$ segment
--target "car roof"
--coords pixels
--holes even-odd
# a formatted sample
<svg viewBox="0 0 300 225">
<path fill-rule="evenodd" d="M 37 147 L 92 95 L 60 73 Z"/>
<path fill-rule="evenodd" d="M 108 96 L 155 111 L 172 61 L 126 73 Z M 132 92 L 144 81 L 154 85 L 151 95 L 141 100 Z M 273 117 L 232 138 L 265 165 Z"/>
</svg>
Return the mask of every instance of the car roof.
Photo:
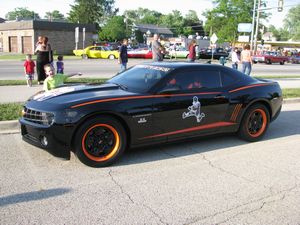
<svg viewBox="0 0 300 225">
<path fill-rule="evenodd" d="M 150 63 L 143 63 L 144 65 L 148 65 L 161 67 L 177 69 L 182 68 L 203 68 L 201 69 L 207 68 L 205 69 L 212 68 L 218 69 L 216 68 L 223 68 L 225 67 L 217 64 L 203 64 L 199 63 L 181 62 L 152 62 Z"/>
</svg>

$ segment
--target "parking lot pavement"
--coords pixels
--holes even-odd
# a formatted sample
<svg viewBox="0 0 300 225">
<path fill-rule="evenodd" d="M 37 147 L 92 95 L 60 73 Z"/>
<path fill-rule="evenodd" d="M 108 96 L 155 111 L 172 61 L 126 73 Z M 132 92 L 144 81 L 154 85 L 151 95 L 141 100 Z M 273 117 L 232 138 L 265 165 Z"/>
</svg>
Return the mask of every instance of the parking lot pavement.
<svg viewBox="0 0 300 225">
<path fill-rule="evenodd" d="M 119 163 L 107 168 L 91 168 L 83 165 L 73 154 L 70 161 L 61 160 L 40 149 L 34 147 L 22 141 L 20 134 L 0 135 L 0 153 L 1 157 L 0 170 L 0 224 L 111 224 L 115 225 L 120 224 L 198 224 L 208 225 L 217 224 L 254 224 L 275 225 L 300 224 L 300 125 L 300 103 L 283 105 L 283 110 L 278 119 L 271 124 L 265 137 L 261 142 L 250 143 L 242 141 L 233 136 L 225 136 L 206 138 L 200 140 L 128 151 Z"/>
</svg>

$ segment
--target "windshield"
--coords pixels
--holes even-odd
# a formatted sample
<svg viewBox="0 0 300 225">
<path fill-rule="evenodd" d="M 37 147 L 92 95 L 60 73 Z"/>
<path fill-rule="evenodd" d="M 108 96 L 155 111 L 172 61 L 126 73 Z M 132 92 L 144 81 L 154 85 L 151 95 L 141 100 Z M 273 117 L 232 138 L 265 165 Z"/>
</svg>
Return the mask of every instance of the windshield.
<svg viewBox="0 0 300 225">
<path fill-rule="evenodd" d="M 123 87 L 125 87 L 130 91 L 140 93 L 147 93 L 151 87 L 152 87 L 167 74 L 173 69 L 169 68 L 157 66 L 143 65 L 138 65 L 130 69 L 121 73 L 107 81 L 107 83 L 112 83 L 117 84 Z"/>
</svg>

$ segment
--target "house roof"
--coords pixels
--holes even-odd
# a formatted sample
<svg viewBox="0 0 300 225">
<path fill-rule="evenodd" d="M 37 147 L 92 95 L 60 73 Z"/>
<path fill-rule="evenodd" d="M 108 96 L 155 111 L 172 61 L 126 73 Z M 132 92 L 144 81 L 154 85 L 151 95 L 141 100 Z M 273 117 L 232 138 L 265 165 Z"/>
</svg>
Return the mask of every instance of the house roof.
<svg viewBox="0 0 300 225">
<path fill-rule="evenodd" d="M 79 24 L 75 23 L 57 22 L 48 21 L 36 20 L 25 20 L 21 21 L 7 21 L 3 23 L 0 23 L 0 30 L 4 31 L 7 30 L 23 30 L 27 29 L 42 30 L 51 30 L 60 31 L 58 30 L 65 31 L 74 31 L 76 27 L 77 27 L 81 28 L 79 29 L 86 28 L 86 32 L 96 32 L 96 28 L 95 25 L 91 24 Z"/>
<path fill-rule="evenodd" d="M 5 21 L 6 20 L 0 17 L 0 23 L 4 23 Z"/>
<path fill-rule="evenodd" d="M 152 34 L 156 33 L 161 34 L 173 35 L 173 33 L 169 28 L 156 25 L 150 24 L 136 24 L 136 26 L 135 27 L 143 33 L 145 33 L 149 30 Z"/>
</svg>

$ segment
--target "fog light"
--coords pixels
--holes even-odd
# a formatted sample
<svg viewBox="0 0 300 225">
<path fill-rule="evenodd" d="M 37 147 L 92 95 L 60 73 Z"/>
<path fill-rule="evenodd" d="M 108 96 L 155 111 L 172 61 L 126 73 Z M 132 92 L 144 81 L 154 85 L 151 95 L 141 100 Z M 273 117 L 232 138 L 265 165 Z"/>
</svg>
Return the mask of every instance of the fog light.
<svg viewBox="0 0 300 225">
<path fill-rule="evenodd" d="M 47 146 L 48 145 L 48 141 L 46 137 L 44 136 L 42 136 L 40 140 L 40 141 L 43 146 Z"/>
</svg>

